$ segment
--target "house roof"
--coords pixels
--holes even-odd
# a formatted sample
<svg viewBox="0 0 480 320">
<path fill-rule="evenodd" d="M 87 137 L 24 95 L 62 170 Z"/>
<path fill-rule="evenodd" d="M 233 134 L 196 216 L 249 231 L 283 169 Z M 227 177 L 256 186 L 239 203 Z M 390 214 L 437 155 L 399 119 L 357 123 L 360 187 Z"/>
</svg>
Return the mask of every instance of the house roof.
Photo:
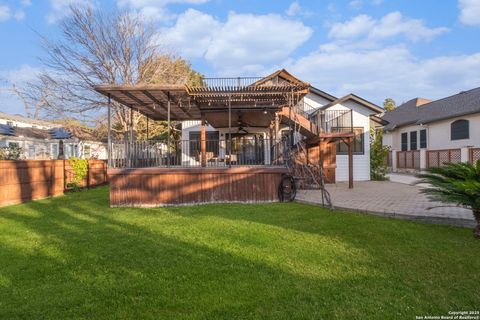
<svg viewBox="0 0 480 320">
<path fill-rule="evenodd" d="M 53 127 L 59 127 L 60 125 L 50 122 L 42 120 L 30 118 L 15 114 L 15 115 L 10 114 L 2 112 L 0 112 L 0 119 L 4 119 L 9 120 L 26 123 L 37 125 Z"/>
<path fill-rule="evenodd" d="M 390 131 L 403 126 L 414 124 L 420 125 L 447 119 L 476 113 L 480 113 L 480 87 L 466 91 L 463 91 L 457 94 L 445 98 L 425 103 L 426 99 L 418 98 L 410 100 L 396 108 L 395 110 L 387 112 L 381 117 L 390 123 L 385 126 L 385 130 Z"/>
<path fill-rule="evenodd" d="M 329 108 L 335 105 L 340 104 L 347 101 L 352 101 L 356 102 L 377 113 L 381 113 L 385 110 L 373 103 L 356 95 L 352 93 L 351 93 L 343 97 L 334 100 L 330 103 L 325 105 L 318 109 L 319 110 L 324 110 Z"/>
<path fill-rule="evenodd" d="M 309 87 L 310 92 L 320 96 L 330 101 L 334 101 L 338 99 L 338 98 L 334 96 L 327 93 L 326 92 L 312 86 Z"/>
</svg>

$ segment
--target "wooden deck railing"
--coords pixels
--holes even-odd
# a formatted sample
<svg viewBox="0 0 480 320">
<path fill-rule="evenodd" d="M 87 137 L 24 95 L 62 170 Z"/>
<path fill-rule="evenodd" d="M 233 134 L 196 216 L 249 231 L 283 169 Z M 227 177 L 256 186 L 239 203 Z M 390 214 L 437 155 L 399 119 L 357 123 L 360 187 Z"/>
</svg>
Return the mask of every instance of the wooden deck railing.
<svg viewBox="0 0 480 320">
<path fill-rule="evenodd" d="M 287 139 L 277 141 L 277 142 L 260 137 L 232 137 L 231 143 L 228 139 L 210 140 L 205 140 L 205 161 L 202 161 L 202 140 L 183 140 L 171 142 L 169 147 L 167 141 L 138 141 L 134 142 L 122 141 L 112 143 L 112 154 L 110 166 L 114 168 L 133 168 L 156 167 L 203 167 L 248 166 L 269 166 L 282 164 L 283 155 L 286 147 Z"/>
</svg>

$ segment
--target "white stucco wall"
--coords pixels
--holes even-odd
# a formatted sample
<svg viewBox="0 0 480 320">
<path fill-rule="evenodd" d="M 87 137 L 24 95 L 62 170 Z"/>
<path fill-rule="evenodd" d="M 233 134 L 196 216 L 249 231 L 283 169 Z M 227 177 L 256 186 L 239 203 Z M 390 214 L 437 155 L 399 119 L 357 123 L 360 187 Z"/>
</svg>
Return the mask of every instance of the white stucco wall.
<svg viewBox="0 0 480 320">
<path fill-rule="evenodd" d="M 353 172 L 355 181 L 365 181 L 370 180 L 370 145 L 369 141 L 370 121 L 370 115 L 375 114 L 373 111 L 353 101 L 346 101 L 346 102 L 331 107 L 327 110 L 346 110 L 351 109 L 353 118 L 353 128 L 362 128 L 364 137 L 364 152 L 362 155 L 358 154 L 353 154 Z M 336 181 L 348 181 L 348 155 L 337 155 L 336 158 L 337 167 L 336 172 Z"/>
<path fill-rule="evenodd" d="M 453 118 L 441 121 L 430 123 L 422 126 L 418 125 L 411 125 L 400 128 L 392 132 L 385 133 L 383 141 L 384 145 L 390 146 L 394 150 L 401 150 L 401 134 L 407 132 L 417 131 L 417 148 L 419 148 L 420 136 L 419 130 L 427 129 L 427 149 L 431 150 L 452 149 L 470 146 L 476 147 L 480 147 L 480 114 L 475 114 L 466 116 Z M 464 119 L 469 120 L 469 139 L 455 140 L 451 140 L 451 123 L 460 119 Z M 410 151 L 410 136 L 408 136 L 408 148 Z"/>
</svg>

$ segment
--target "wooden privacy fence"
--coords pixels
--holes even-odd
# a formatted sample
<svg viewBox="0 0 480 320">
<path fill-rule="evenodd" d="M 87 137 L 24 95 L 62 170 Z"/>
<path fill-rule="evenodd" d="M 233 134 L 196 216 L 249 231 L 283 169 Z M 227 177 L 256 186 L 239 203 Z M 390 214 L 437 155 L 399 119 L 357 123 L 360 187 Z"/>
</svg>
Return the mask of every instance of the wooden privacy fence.
<svg viewBox="0 0 480 320">
<path fill-rule="evenodd" d="M 470 148 L 469 153 L 469 161 L 473 164 L 475 164 L 479 159 L 480 161 L 480 148 Z"/>
<path fill-rule="evenodd" d="M 392 151 L 389 151 L 386 155 L 385 160 L 385 164 L 386 166 L 391 168 L 392 166 Z"/>
<path fill-rule="evenodd" d="M 8 160 L 0 160 L 0 206 L 2 206 L 24 202 L 30 200 L 59 195 L 63 194 L 66 189 L 66 184 L 71 181 L 74 175 L 73 169 L 70 165 L 68 160 L 22 160 L 18 161 Z M 107 166 L 106 161 L 98 160 L 88 160 L 88 172 L 86 178 L 78 184 L 82 187 L 91 187 L 107 183 Z"/>
<path fill-rule="evenodd" d="M 462 161 L 461 156 L 461 149 L 445 149 L 443 150 L 428 150 L 426 153 L 426 164 L 427 168 L 434 167 L 440 167 L 444 165 L 444 163 L 459 163 Z"/>
<path fill-rule="evenodd" d="M 418 150 L 414 150 L 410 151 L 401 151 L 397 152 L 397 168 L 404 169 L 420 169 L 420 151 Z"/>
</svg>

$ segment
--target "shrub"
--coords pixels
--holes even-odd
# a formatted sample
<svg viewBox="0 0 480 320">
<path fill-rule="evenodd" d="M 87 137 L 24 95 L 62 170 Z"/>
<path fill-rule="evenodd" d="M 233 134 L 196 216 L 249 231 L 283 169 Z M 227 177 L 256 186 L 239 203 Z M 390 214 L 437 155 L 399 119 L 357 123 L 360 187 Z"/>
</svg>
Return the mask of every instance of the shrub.
<svg viewBox="0 0 480 320">
<path fill-rule="evenodd" d="M 20 160 L 23 150 L 22 148 L 16 145 L 10 145 L 7 147 L 0 148 L 0 160 Z"/>
<path fill-rule="evenodd" d="M 370 164 L 371 180 L 376 180 L 378 181 L 387 180 L 386 173 L 387 175 L 387 165 L 385 160 L 387 156 L 389 151 L 389 147 L 383 146 L 382 141 L 383 131 L 380 129 L 376 131 L 371 127 L 370 136 Z"/>
<path fill-rule="evenodd" d="M 72 189 L 77 192 L 80 188 L 79 184 L 86 176 L 88 172 L 88 161 L 84 159 L 82 159 L 75 157 L 73 157 L 69 159 L 69 163 L 73 170 L 74 174 L 73 180 L 68 183 L 67 184 L 67 188 Z"/>
<path fill-rule="evenodd" d="M 462 163 L 446 163 L 444 167 L 434 168 L 430 168 L 427 173 L 418 175 L 422 180 L 421 182 L 429 183 L 432 186 L 422 190 L 422 192 L 427 194 L 431 199 L 447 203 L 454 203 L 469 209 L 471 209 L 477 224 L 474 230 L 474 236 L 480 239 L 480 159 L 476 164 Z"/>
</svg>

